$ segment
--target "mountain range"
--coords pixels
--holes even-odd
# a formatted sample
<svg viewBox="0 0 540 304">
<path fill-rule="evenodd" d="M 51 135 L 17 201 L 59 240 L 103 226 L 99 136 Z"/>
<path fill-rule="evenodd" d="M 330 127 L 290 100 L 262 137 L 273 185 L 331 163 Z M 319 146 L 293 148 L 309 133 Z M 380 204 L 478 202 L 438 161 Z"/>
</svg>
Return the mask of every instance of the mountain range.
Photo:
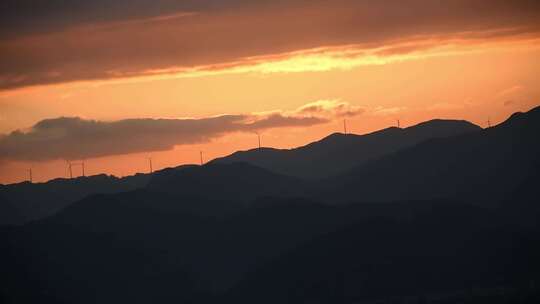
<svg viewBox="0 0 540 304">
<path fill-rule="evenodd" d="M 262 148 L 236 152 L 231 155 L 213 160 L 211 163 L 227 164 L 239 162 L 244 162 L 282 174 L 303 178 L 311 179 L 322 178 L 338 174 L 357 166 L 433 138 L 442 138 L 481 130 L 481 128 L 469 122 L 454 120 L 438 120 L 429 121 L 403 129 L 392 127 L 364 135 L 336 133 L 330 135 L 319 141 L 300 147 L 292 149 L 284 149 Z"/>
<path fill-rule="evenodd" d="M 482 130 L 477 126 L 464 121 L 446 120 L 433 120 L 403 129 L 393 127 L 365 135 L 345 134 L 335 133 L 319 141 L 298 148 L 287 150 L 264 148 L 234 153 L 226 157 L 216 159 L 202 167 L 189 165 L 161 170 L 153 174 L 143 174 L 122 178 L 104 175 L 100 175 L 70 179 L 57 179 L 44 183 L 31 183 L 27 182 L 0 186 L 0 212 L 0 224 L 19 224 L 51 215 L 68 205 L 91 194 L 121 192 L 147 187 L 166 192 L 182 192 L 222 198 L 226 196 L 230 198 L 251 199 L 267 195 L 283 195 L 287 196 L 304 195 L 299 189 L 306 189 L 307 181 L 332 176 L 359 165 L 417 144 L 428 139 L 445 137 Z"/>
<path fill-rule="evenodd" d="M 506 121 L 497 126 L 482 130 L 445 138 L 434 138 L 392 154 L 385 155 L 374 161 L 355 167 L 338 177 L 327 179 L 317 185 L 317 196 L 322 196 L 331 200 L 348 200 L 360 198 L 365 201 L 388 201 L 408 199 L 432 199 L 449 198 L 466 202 L 492 205 L 501 202 L 510 196 L 514 190 L 527 177 L 539 169 L 540 142 L 538 136 L 540 129 L 540 107 L 525 113 L 516 113 Z"/>
<path fill-rule="evenodd" d="M 540 225 L 539 189 L 540 179 L 540 107 L 525 113 L 516 113 L 500 125 L 482 129 L 466 122 L 437 120 L 404 129 L 392 128 L 366 135 L 334 134 L 316 143 L 290 150 L 257 149 L 230 155 L 202 166 L 188 165 L 122 179 L 99 176 L 37 184 L 4 185 L 0 188 L 3 210 L 17 205 L 20 197 L 28 196 L 27 202 L 43 203 L 39 208 L 15 209 L 32 211 L 15 225 L 0 225 L 0 235 L 4 248 L 0 252 L 1 283 L 0 300 L 4 303 L 149 303 L 537 303 L 540 299 Z"/>
</svg>

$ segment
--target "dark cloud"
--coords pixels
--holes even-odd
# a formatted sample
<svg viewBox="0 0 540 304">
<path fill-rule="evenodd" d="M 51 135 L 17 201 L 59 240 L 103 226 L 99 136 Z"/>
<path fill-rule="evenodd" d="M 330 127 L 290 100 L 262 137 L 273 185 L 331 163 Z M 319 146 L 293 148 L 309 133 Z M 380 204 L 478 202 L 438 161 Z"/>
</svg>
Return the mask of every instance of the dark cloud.
<svg viewBox="0 0 540 304">
<path fill-rule="evenodd" d="M 251 4 L 252 1 L 240 0 L 119 0 L 112 1 L 108 0 L 74 0 L 70 1 L 60 0 L 2 0 L 0 4 L 0 38 L 10 38 L 22 35 L 39 34 L 60 30 L 74 26 L 85 24 L 119 22 L 142 19 L 150 19 L 162 16 L 174 15 L 180 12 L 213 12 L 233 9 Z M 258 0 L 259 5 L 270 2 L 266 0 Z"/>
<path fill-rule="evenodd" d="M 326 122 L 326 118 L 289 115 L 278 113 L 267 115 L 226 115 L 214 117 L 195 119 L 129 119 L 109 122 L 103 121 L 88 120 L 76 117 L 64 117 L 43 120 L 37 123 L 28 131 L 15 131 L 7 135 L 0 135 L 0 159 L 28 160 L 73 159 L 80 159 L 105 156 L 141 152 L 170 150 L 176 145 L 183 145 L 207 142 L 213 139 L 231 132 L 252 132 L 258 130 L 274 128 L 309 126 Z"/>
<path fill-rule="evenodd" d="M 156 0 L 114 1 L 6 0 L 0 6 L 0 90 L 31 85 L 80 80 L 105 79 L 128 75 L 138 75 L 146 71 L 174 67 L 188 67 L 235 62 L 246 57 L 276 54 L 317 47 L 353 44 L 380 46 L 391 40 L 430 35 L 452 35 L 457 38 L 480 40 L 538 34 L 540 25 L 540 0 L 464 0 L 446 1 L 420 0 L 398 1 L 337 0 L 333 1 L 313 0 L 267 1 L 227 0 L 196 0 L 186 1 Z M 419 46 L 390 49 L 386 52 L 408 52 Z"/>
</svg>

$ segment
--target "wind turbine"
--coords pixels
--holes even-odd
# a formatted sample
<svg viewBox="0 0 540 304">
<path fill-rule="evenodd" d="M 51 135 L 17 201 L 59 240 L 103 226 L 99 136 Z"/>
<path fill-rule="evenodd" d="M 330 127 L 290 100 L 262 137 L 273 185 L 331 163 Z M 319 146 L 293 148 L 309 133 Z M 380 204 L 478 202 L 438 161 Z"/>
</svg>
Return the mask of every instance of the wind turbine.
<svg viewBox="0 0 540 304">
<path fill-rule="evenodd" d="M 81 166 L 82 176 L 85 177 L 85 162 L 84 160 L 80 162 L 75 162 L 67 161 L 69 169 L 70 177 L 71 178 L 73 178 L 73 166 Z"/>
<path fill-rule="evenodd" d="M 150 173 L 153 173 L 152 159 L 151 157 L 147 157 L 148 161 L 149 161 L 149 165 Z"/>
<path fill-rule="evenodd" d="M 33 181 L 32 168 L 30 168 L 28 169 L 29 177 L 29 182 L 32 183 Z"/>
<path fill-rule="evenodd" d="M 343 120 L 344 134 L 347 134 L 347 130 L 346 119 Z"/>
<path fill-rule="evenodd" d="M 203 159 L 203 151 L 200 151 L 200 165 L 202 166 L 204 164 Z"/>
<path fill-rule="evenodd" d="M 68 160 L 66 160 L 67 164 L 68 164 L 69 172 L 70 179 L 74 178 L 73 177 L 72 167 L 72 163 Z"/>
<path fill-rule="evenodd" d="M 260 135 L 259 133 L 255 131 L 254 133 L 257 135 L 258 139 L 258 147 L 260 150 L 261 146 L 261 140 Z"/>
<path fill-rule="evenodd" d="M 397 127 L 400 128 L 400 121 L 401 120 L 397 119 Z"/>
</svg>

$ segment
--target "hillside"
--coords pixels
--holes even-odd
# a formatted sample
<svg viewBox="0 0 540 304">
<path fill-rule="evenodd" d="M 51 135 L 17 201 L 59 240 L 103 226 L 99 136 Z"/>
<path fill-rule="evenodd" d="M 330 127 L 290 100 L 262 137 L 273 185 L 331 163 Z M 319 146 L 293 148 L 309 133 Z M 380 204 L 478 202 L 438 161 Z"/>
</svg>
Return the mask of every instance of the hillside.
<svg viewBox="0 0 540 304">
<path fill-rule="evenodd" d="M 287 150 L 268 148 L 262 148 L 236 152 L 228 156 L 216 159 L 211 163 L 225 163 L 244 162 L 282 174 L 309 179 L 314 179 L 332 176 L 350 169 L 355 166 L 377 159 L 381 157 L 415 145 L 428 139 L 448 137 L 466 133 L 480 131 L 480 127 L 465 121 L 449 120 L 432 120 L 406 128 L 393 127 L 363 135 L 335 133 L 320 140 L 301 147 Z"/>
</svg>

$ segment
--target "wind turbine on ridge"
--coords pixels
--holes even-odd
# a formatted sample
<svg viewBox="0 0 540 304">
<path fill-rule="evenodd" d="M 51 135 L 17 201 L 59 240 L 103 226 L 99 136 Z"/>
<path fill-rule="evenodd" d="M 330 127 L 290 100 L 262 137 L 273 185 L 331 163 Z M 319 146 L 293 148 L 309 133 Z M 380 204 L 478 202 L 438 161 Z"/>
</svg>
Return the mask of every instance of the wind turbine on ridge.
<svg viewBox="0 0 540 304">
<path fill-rule="evenodd" d="M 261 149 L 261 140 L 260 133 L 256 131 L 254 133 L 257 135 L 258 139 L 258 148 Z"/>
</svg>

